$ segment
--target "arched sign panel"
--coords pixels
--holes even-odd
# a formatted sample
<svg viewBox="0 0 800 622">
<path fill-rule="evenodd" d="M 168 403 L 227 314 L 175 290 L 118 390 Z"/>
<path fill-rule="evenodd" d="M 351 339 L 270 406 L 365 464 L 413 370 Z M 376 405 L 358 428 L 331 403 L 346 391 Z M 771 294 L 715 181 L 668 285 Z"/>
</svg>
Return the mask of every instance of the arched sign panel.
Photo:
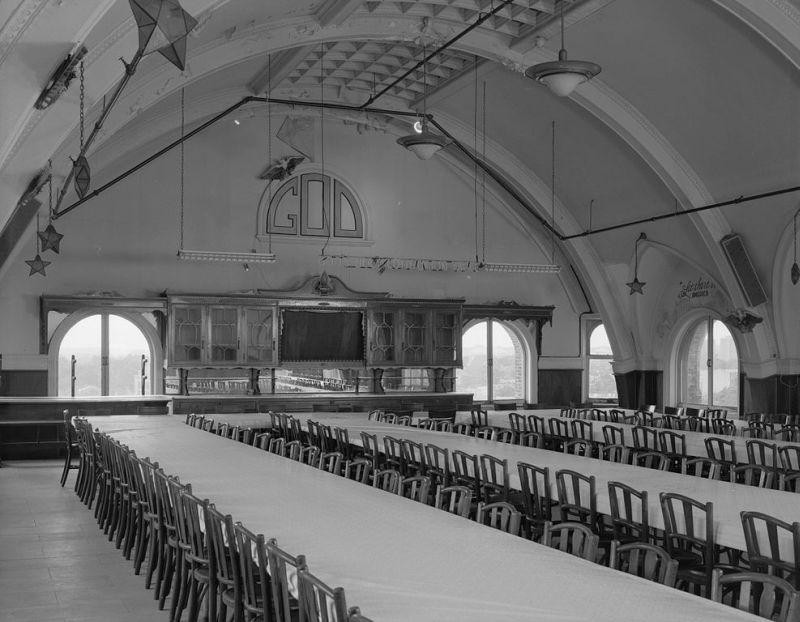
<svg viewBox="0 0 800 622">
<path fill-rule="evenodd" d="M 340 180 L 329 175 L 316 172 L 308 172 L 288 178 L 273 194 L 268 206 L 264 232 L 268 234 L 308 237 L 324 237 L 361 239 L 365 238 L 363 209 L 352 190 Z M 331 220 L 334 226 L 331 233 Z"/>
</svg>

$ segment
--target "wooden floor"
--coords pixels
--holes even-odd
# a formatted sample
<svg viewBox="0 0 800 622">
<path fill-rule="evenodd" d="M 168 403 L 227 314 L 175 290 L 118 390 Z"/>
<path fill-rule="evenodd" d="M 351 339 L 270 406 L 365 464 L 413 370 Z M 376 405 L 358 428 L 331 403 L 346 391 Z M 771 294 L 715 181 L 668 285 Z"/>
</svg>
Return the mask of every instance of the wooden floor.
<svg viewBox="0 0 800 622">
<path fill-rule="evenodd" d="M 62 489 L 59 484 L 62 463 L 51 461 L 10 461 L 0 468 L 0 622 L 93 622 L 98 621 L 133 622 L 168 621 L 168 611 L 159 611 L 152 592 L 144 589 L 144 577 L 134 575 L 132 566 L 98 528 L 93 515 L 78 499 L 72 488 L 76 472 L 71 470 L 67 485 Z"/>
</svg>

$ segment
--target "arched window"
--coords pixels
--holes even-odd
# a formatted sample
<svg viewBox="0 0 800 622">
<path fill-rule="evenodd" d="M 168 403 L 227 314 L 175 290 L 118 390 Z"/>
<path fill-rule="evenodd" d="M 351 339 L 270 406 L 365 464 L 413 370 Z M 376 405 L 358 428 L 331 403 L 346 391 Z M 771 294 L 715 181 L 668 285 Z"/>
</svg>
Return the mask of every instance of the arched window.
<svg viewBox="0 0 800 622">
<path fill-rule="evenodd" d="M 458 392 L 473 392 L 475 400 L 490 401 L 501 399 L 525 400 L 526 358 L 522 344 L 516 334 L 501 322 L 494 320 L 483 320 L 469 327 L 462 336 L 462 350 L 463 368 L 456 370 L 456 384 Z"/>
<path fill-rule="evenodd" d="M 613 354 L 604 324 L 598 324 L 590 331 L 588 347 L 588 376 L 587 391 L 589 400 L 598 399 L 610 400 L 618 398 L 616 383 L 612 368 Z"/>
<path fill-rule="evenodd" d="M 147 340 L 141 329 L 124 317 L 107 313 L 88 315 L 75 323 L 62 338 L 58 347 L 58 396 L 70 396 L 72 392 L 73 360 L 74 360 L 75 396 L 120 396 L 141 395 L 144 386 L 144 394 L 152 394 L 150 380 L 153 356 Z"/>
<path fill-rule="evenodd" d="M 711 317 L 705 317 L 689 328 L 681 346 L 680 367 L 680 382 L 681 400 L 686 406 L 706 408 L 723 408 L 738 412 L 739 396 L 739 357 L 735 342 L 730 331 L 724 323 Z"/>
</svg>

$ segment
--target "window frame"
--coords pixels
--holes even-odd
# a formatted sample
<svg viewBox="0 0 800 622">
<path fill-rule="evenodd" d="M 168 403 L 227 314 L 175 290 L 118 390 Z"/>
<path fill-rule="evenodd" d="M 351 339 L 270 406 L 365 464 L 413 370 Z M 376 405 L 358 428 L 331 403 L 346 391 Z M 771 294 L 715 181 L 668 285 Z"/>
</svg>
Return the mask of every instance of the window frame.
<svg viewBox="0 0 800 622">
<path fill-rule="evenodd" d="M 736 350 L 737 366 L 737 402 L 735 406 L 715 404 L 713 399 L 714 393 L 714 334 L 713 330 L 714 322 L 725 323 L 712 313 L 707 313 L 688 322 L 681 338 L 678 349 L 677 368 L 677 387 L 678 403 L 684 406 L 706 409 L 725 409 L 734 413 L 739 413 L 741 409 L 741 388 L 740 383 L 742 364 L 740 346 L 734 333 L 728 327 L 728 332 Z M 686 393 L 688 386 L 688 372 L 687 368 L 690 343 L 696 331 L 702 324 L 706 324 L 707 336 L 707 348 L 706 369 L 708 393 L 707 404 L 690 402 Z"/>
<path fill-rule="evenodd" d="M 602 318 L 590 318 L 585 321 L 584 326 L 584 358 L 585 362 L 584 369 L 584 381 L 583 400 L 587 402 L 595 400 L 615 404 L 619 404 L 619 394 L 617 388 L 617 393 L 614 398 L 600 397 L 591 397 L 590 374 L 590 366 L 592 360 L 607 360 L 613 363 L 614 359 L 613 346 L 612 347 L 612 353 L 607 355 L 596 354 L 592 354 L 591 349 L 591 337 L 595 330 L 602 326 L 608 336 L 608 331 Z M 614 375 L 612 368 L 612 377 Z"/>
</svg>

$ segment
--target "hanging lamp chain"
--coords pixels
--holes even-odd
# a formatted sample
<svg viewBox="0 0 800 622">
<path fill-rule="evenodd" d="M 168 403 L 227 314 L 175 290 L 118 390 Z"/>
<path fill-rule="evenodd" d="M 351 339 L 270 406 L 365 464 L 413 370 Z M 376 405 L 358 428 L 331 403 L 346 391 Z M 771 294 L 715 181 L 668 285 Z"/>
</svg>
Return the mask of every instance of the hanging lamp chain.
<svg viewBox="0 0 800 622">
<path fill-rule="evenodd" d="M 84 63 L 82 60 L 80 66 L 80 89 L 79 104 L 80 126 L 80 148 L 82 154 L 85 142 L 84 137 L 85 115 L 85 86 Z"/>
<path fill-rule="evenodd" d="M 553 119 L 551 126 L 552 130 L 551 135 L 551 152 L 552 156 L 551 169 L 551 255 L 551 263 L 555 264 L 555 195 L 556 173 L 556 123 Z"/>
<path fill-rule="evenodd" d="M 180 155 L 180 251 L 184 248 L 184 206 L 185 182 L 185 155 L 184 151 L 185 119 L 185 88 L 182 87 L 180 104 L 181 106 L 181 132 Z"/>
<path fill-rule="evenodd" d="M 486 173 L 482 168 L 481 182 L 482 186 L 482 252 L 481 263 L 486 263 Z M 483 81 L 482 116 L 482 158 L 485 163 L 486 159 L 486 80 Z"/>
<path fill-rule="evenodd" d="M 54 210 L 53 203 L 52 173 L 52 160 L 48 158 L 48 217 L 49 223 L 52 223 Z"/>
</svg>

